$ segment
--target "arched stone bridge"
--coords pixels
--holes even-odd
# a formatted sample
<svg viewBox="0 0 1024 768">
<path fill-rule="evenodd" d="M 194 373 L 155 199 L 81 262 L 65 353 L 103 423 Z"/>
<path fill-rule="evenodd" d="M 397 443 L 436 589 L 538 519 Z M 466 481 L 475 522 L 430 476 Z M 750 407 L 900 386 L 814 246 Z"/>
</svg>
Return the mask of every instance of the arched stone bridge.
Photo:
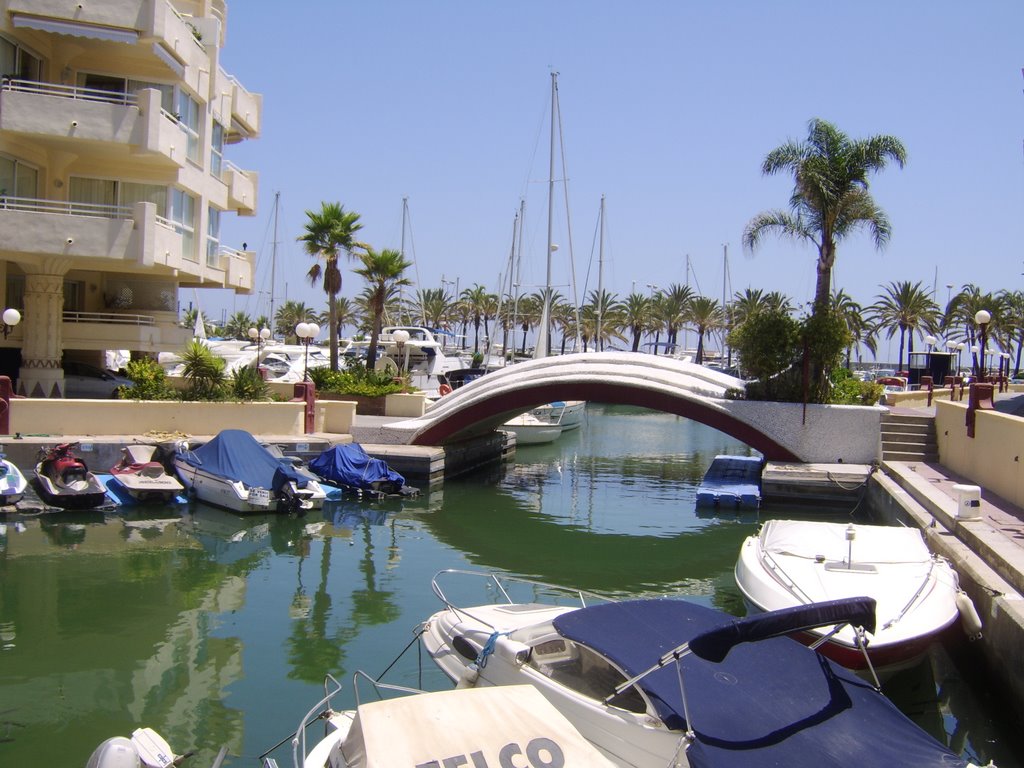
<svg viewBox="0 0 1024 768">
<path fill-rule="evenodd" d="M 433 404 L 421 418 L 392 423 L 382 429 L 381 441 L 394 444 L 441 445 L 490 432 L 515 415 L 547 402 L 574 400 L 640 406 L 674 414 L 703 423 L 748 444 L 770 460 L 785 461 L 869 463 L 880 455 L 880 408 L 769 403 L 725 398 L 728 391 L 744 392 L 744 381 L 704 367 L 663 356 L 624 352 L 605 352 L 562 355 L 524 362 L 496 370 L 464 386 Z"/>
</svg>

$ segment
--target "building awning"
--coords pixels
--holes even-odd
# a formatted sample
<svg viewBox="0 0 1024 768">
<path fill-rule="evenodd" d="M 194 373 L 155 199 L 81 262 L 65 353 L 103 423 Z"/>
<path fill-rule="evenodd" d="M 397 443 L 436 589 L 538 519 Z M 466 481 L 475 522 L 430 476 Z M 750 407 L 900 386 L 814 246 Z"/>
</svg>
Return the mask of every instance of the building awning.
<svg viewBox="0 0 1024 768">
<path fill-rule="evenodd" d="M 139 34 L 136 30 L 43 18 L 16 13 L 11 15 L 13 24 L 16 28 L 26 28 L 46 32 L 132 44 L 138 43 Z"/>
<path fill-rule="evenodd" d="M 154 55 L 164 63 L 179 79 L 184 78 L 185 69 L 184 65 L 177 60 L 161 43 L 153 43 L 152 46 Z"/>
</svg>

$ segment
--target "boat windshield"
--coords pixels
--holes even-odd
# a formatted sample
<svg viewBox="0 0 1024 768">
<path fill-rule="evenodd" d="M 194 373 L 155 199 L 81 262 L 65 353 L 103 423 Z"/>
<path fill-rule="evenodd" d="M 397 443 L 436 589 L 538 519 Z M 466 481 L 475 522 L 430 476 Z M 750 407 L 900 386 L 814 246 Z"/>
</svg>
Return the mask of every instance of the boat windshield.
<svg viewBox="0 0 1024 768">
<path fill-rule="evenodd" d="M 626 677 L 609 661 L 591 649 L 553 633 L 533 644 L 529 658 L 529 665 L 543 675 L 575 691 L 595 700 L 604 701 L 610 696 L 614 696 L 607 704 L 636 713 L 646 713 L 645 701 L 638 690 L 631 686 L 618 695 L 614 697 L 616 687 L 626 681 Z"/>
</svg>

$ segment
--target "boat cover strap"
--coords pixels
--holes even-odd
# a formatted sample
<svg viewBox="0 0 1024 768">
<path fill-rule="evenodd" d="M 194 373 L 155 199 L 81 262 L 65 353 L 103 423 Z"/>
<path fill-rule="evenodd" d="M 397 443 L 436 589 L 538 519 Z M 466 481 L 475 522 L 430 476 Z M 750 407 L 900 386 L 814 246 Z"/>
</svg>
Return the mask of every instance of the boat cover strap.
<svg viewBox="0 0 1024 768">
<path fill-rule="evenodd" d="M 689 641 L 689 649 L 696 655 L 711 662 L 721 662 L 733 647 L 741 643 L 756 641 L 819 627 L 845 623 L 864 628 L 873 634 L 876 624 L 875 612 L 876 600 L 868 597 L 855 597 L 792 607 L 739 619 L 696 636 Z"/>
</svg>

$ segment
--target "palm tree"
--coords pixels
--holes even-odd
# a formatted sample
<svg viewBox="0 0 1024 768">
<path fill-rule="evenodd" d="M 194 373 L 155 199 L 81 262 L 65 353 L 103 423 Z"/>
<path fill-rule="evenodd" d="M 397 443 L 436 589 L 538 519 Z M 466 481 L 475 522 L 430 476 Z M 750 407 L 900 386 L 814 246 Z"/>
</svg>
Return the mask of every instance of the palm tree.
<svg viewBox="0 0 1024 768">
<path fill-rule="evenodd" d="M 421 289 L 417 291 L 415 299 L 416 312 L 431 328 L 437 328 L 444 325 L 452 304 L 451 296 L 442 288 L 436 289 Z"/>
<path fill-rule="evenodd" d="M 589 302 L 581 309 L 581 335 L 584 341 L 584 351 L 587 351 L 587 339 L 594 339 L 594 351 L 601 351 L 604 347 L 604 342 L 610 338 L 614 338 L 620 341 L 624 339 L 616 327 L 620 316 L 620 304 L 615 295 L 605 291 L 599 292 L 595 290 L 590 293 Z M 598 318 L 600 318 L 600 327 L 598 327 Z"/>
<path fill-rule="evenodd" d="M 409 285 L 413 282 L 404 276 L 405 270 L 412 266 L 412 262 L 406 260 L 399 250 L 384 249 L 379 252 L 367 247 L 360 258 L 363 266 L 354 271 L 367 282 L 367 291 L 368 307 L 372 313 L 371 333 L 367 359 L 367 368 L 372 369 L 376 360 L 377 345 L 388 300 L 394 297 L 399 288 Z"/>
<path fill-rule="evenodd" d="M 248 329 L 253 326 L 253 322 L 250 316 L 243 311 L 235 311 L 228 319 L 224 327 L 224 333 L 234 339 L 239 340 L 244 340 L 248 338 Z"/>
<path fill-rule="evenodd" d="M 298 343 L 298 338 L 295 331 L 297 324 L 305 322 L 312 322 L 316 320 L 316 313 L 302 302 L 287 300 L 276 311 L 274 320 L 275 335 L 279 335 L 288 343 Z"/>
<path fill-rule="evenodd" d="M 900 370 L 909 369 L 909 356 L 913 351 L 913 337 L 915 332 L 923 331 L 929 333 L 937 330 L 940 318 L 940 309 L 920 281 L 912 284 L 908 281 L 899 281 L 883 286 L 884 292 L 876 296 L 876 302 L 868 308 L 874 329 L 887 331 L 887 338 L 891 338 L 898 331 L 900 335 L 899 354 L 897 363 Z M 904 352 L 909 330 L 908 369 L 903 367 Z"/>
<path fill-rule="evenodd" d="M 342 332 L 347 325 L 356 325 L 357 319 L 356 312 L 356 308 L 352 300 L 347 297 L 339 296 L 334 299 L 334 312 L 338 338 L 341 339 L 344 335 Z M 317 321 L 322 327 L 329 327 L 331 321 L 330 314 L 330 308 L 328 311 L 318 314 Z"/>
<path fill-rule="evenodd" d="M 653 322 L 651 300 L 643 294 L 634 292 L 629 295 L 624 302 L 622 320 L 624 327 L 628 328 L 633 338 L 631 349 L 634 353 L 638 351 L 642 335 L 650 329 Z"/>
<path fill-rule="evenodd" d="M 679 327 L 683 324 L 686 311 L 694 296 L 692 289 L 687 285 L 673 284 L 662 294 L 661 311 L 661 318 L 665 324 L 667 332 L 666 341 L 670 349 L 677 344 Z"/>
<path fill-rule="evenodd" d="M 1011 291 L 1004 291 L 999 294 L 1001 301 L 1001 319 L 1002 331 L 1005 337 L 1005 347 L 1007 352 L 1013 355 L 1012 343 L 1016 342 L 1017 347 L 1014 359 L 1014 376 L 1019 376 L 1022 353 L 1024 346 L 1024 291 L 1019 290 Z"/>
<path fill-rule="evenodd" d="M 473 324 L 474 330 L 474 355 L 479 353 L 479 333 L 481 321 L 486 317 L 486 306 L 489 295 L 485 287 L 475 283 L 471 288 L 467 288 L 463 290 L 460 298 L 466 307 L 469 317 Z"/>
<path fill-rule="evenodd" d="M 541 318 L 543 299 L 538 298 L 538 294 L 519 297 L 515 313 L 519 327 L 523 334 L 520 353 L 526 355 L 526 341 L 528 332 L 539 324 Z"/>
<path fill-rule="evenodd" d="M 685 315 L 685 322 L 697 331 L 698 341 L 695 362 L 702 365 L 704 347 L 703 343 L 705 334 L 721 329 L 724 325 L 725 316 L 721 306 L 717 300 L 702 296 L 697 296 L 692 299 Z"/>
<path fill-rule="evenodd" d="M 859 349 L 861 344 L 867 347 L 873 355 L 877 352 L 877 345 L 875 332 L 862 306 L 851 298 L 845 291 L 841 290 L 832 295 L 832 307 L 843 319 L 850 334 L 851 342 L 847 348 L 846 361 L 846 369 L 851 370 L 852 351 L 855 346 Z"/>
<path fill-rule="evenodd" d="M 345 211 L 341 203 L 325 203 L 319 212 L 305 211 L 308 219 L 305 225 L 305 233 L 297 239 L 304 244 L 306 252 L 317 260 L 306 274 L 314 287 L 322 278 L 324 291 L 328 295 L 330 360 L 331 370 L 338 370 L 338 332 L 335 300 L 342 287 L 342 276 L 337 262 L 342 252 L 351 258 L 353 248 L 366 248 L 365 244 L 358 242 L 354 237 L 362 226 L 359 222 L 360 214 Z"/>
<path fill-rule="evenodd" d="M 891 234 L 891 225 L 886 214 L 875 202 L 868 190 L 868 174 L 884 169 L 891 160 L 902 168 L 906 160 L 906 149 L 897 138 L 885 134 L 855 141 L 826 121 L 816 118 L 809 122 L 807 139 L 800 142 L 791 141 L 771 151 L 763 161 L 762 172 L 769 176 L 785 170 L 793 174 L 794 182 L 789 211 L 773 210 L 758 214 L 748 224 L 743 234 L 743 244 L 752 253 L 768 232 L 815 244 L 818 253 L 816 287 L 812 314 L 823 316 L 829 309 L 832 270 L 835 262 L 837 243 L 863 227 L 868 229 L 878 250 L 886 244 Z M 823 366 L 816 361 L 814 379 L 820 383 L 824 374 Z"/>
</svg>

